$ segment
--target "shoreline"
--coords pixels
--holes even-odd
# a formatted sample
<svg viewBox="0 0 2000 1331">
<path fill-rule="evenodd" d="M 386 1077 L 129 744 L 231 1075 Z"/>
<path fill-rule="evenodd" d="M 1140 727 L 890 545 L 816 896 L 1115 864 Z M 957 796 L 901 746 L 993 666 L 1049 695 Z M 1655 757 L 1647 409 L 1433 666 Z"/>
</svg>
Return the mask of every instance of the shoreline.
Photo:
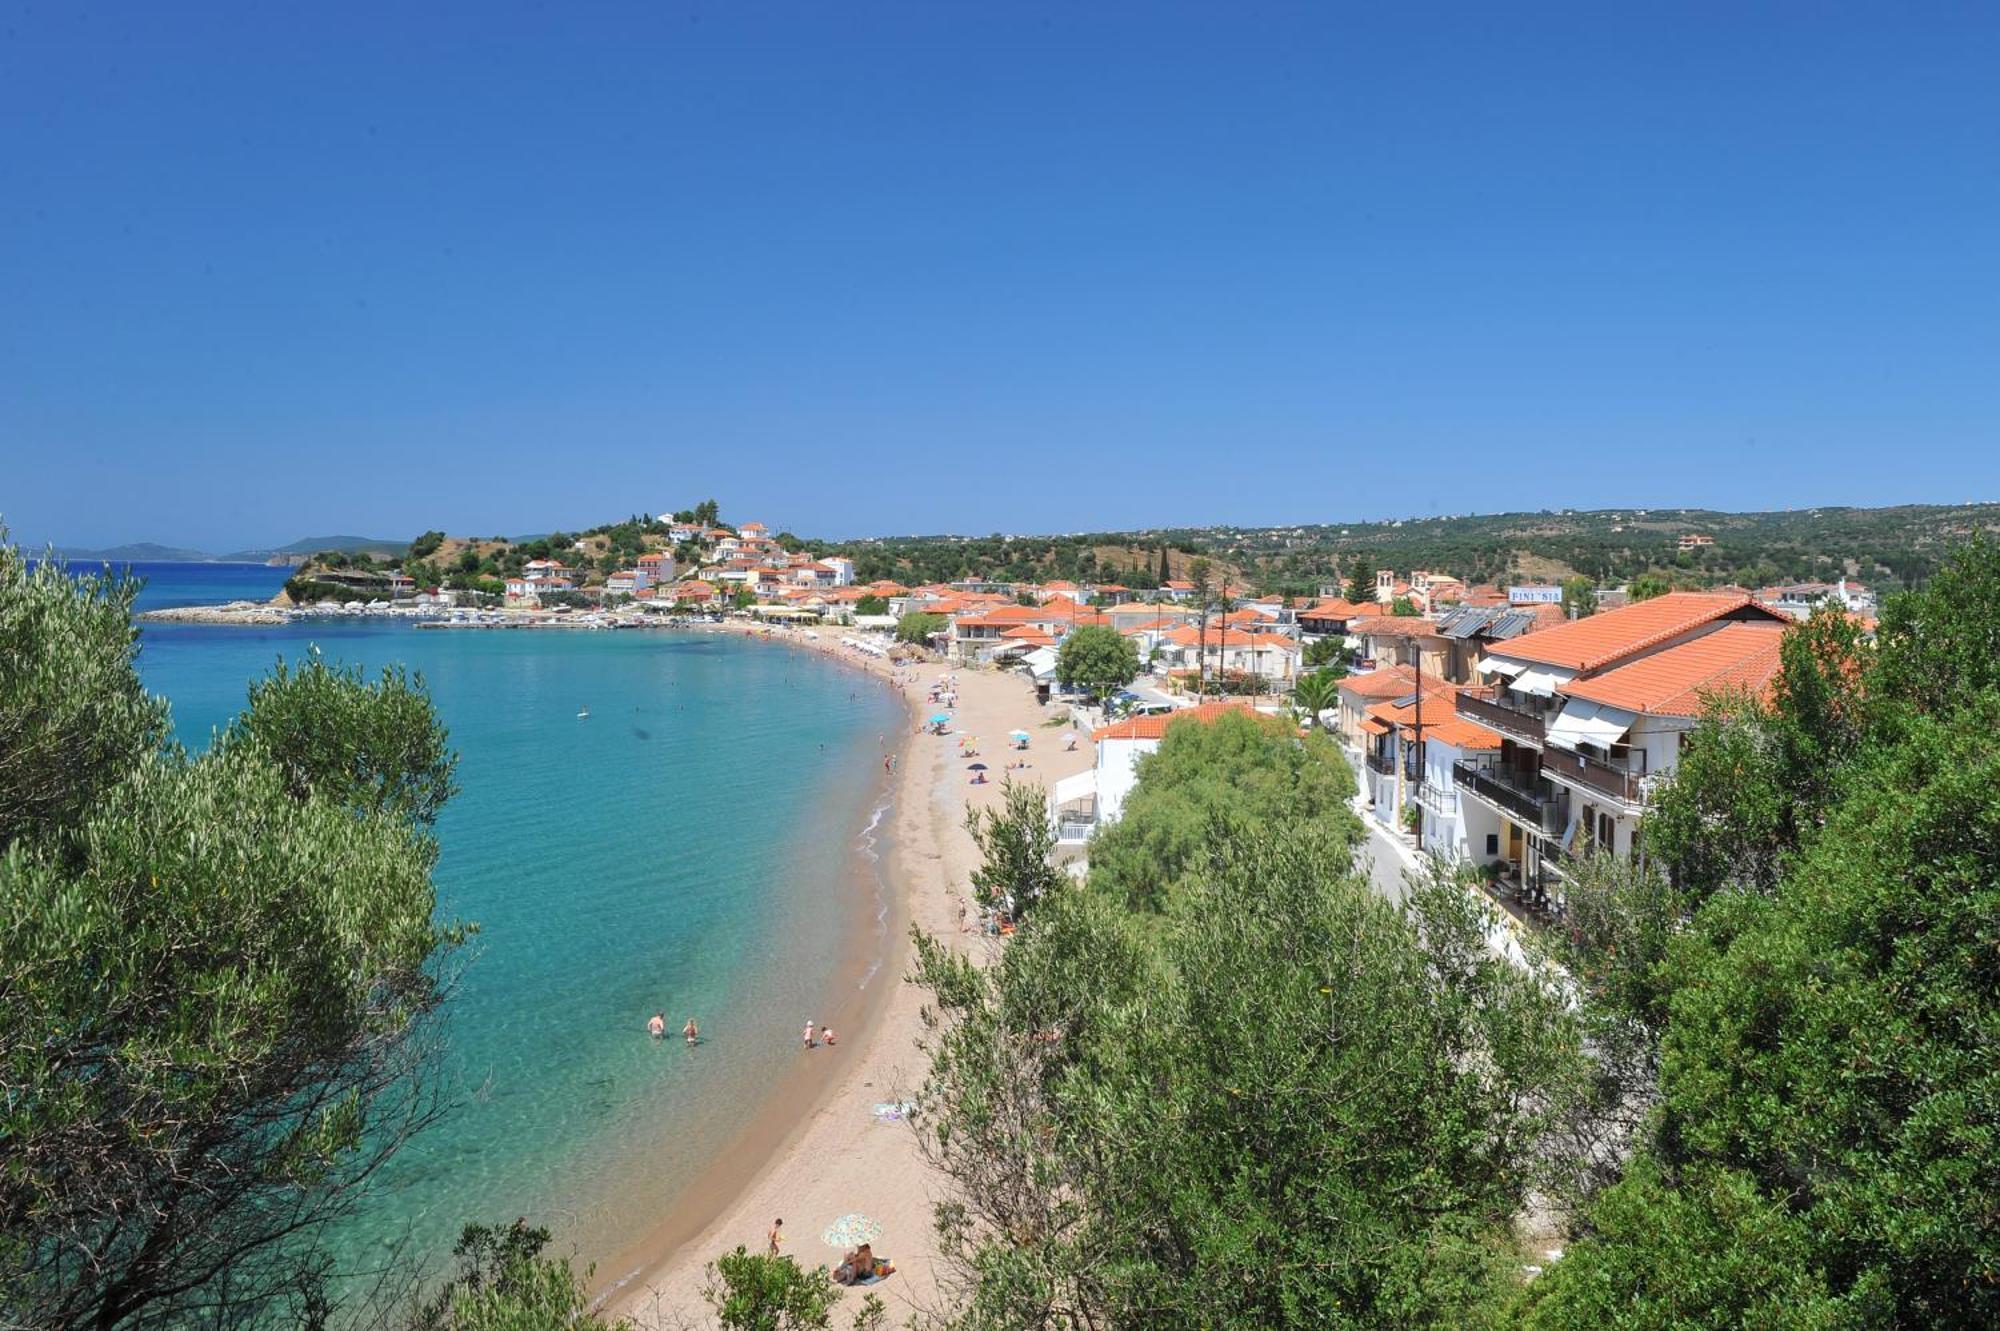
<svg viewBox="0 0 2000 1331">
<path fill-rule="evenodd" d="M 979 935 L 958 932 L 957 903 L 971 904 L 965 886 L 977 854 L 963 823 L 966 807 L 997 802 L 1001 780 L 972 787 L 956 757 L 959 729 L 981 736 L 981 760 L 1002 769 L 1010 759 L 1004 733 L 1017 727 L 1034 734 L 1023 779 L 1045 785 L 1090 765 L 1090 746 L 1065 754 L 1044 724 L 1050 715 L 1019 675 L 929 661 L 903 666 L 844 648 L 837 640 L 738 620 L 695 628 L 761 637 L 777 645 L 814 650 L 875 675 L 887 686 L 904 677 L 905 732 L 888 750 L 899 755 L 875 860 L 888 931 L 879 971 L 833 1014 L 847 1035 L 835 1049 L 806 1053 L 733 1142 L 689 1185 L 669 1200 L 647 1234 L 597 1262 L 591 1283 L 594 1304 L 646 1327 L 670 1327 L 701 1312 L 705 1265 L 739 1245 L 761 1253 L 772 1218 L 785 1218 L 786 1252 L 808 1267 L 830 1263 L 837 1254 L 820 1244 L 819 1233 L 837 1215 L 859 1210 L 883 1223 L 881 1250 L 898 1272 L 872 1289 L 898 1315 L 933 1304 L 938 1287 L 931 1208 L 937 1189 L 907 1122 L 878 1120 L 875 1108 L 912 1098 L 929 1066 L 918 1047 L 924 996 L 906 981 L 914 951 L 909 934 L 913 924 L 963 950 L 998 948 Z M 958 726 L 944 739 L 922 732 L 928 686 L 947 671 L 958 678 Z M 856 974 L 853 958 L 840 973 Z"/>
<path fill-rule="evenodd" d="M 645 1279 L 721 1219 L 731 1201 L 751 1188 L 784 1154 L 833 1092 L 835 1084 L 803 1059 L 780 1080 L 746 1126 L 671 1198 L 665 1212 L 638 1239 L 595 1260 L 589 1284 L 594 1308 L 648 1295 Z M 831 977 L 841 997 L 814 1019 L 849 1033 L 836 1048 L 843 1056 L 865 1055 L 878 1031 L 890 999 L 902 978 L 898 966 L 908 946 L 909 912 L 892 885 L 895 813 L 910 796 L 905 787 L 915 735 L 905 732 L 899 745 L 887 750 L 898 755 L 897 776 L 878 782 L 881 799 L 871 805 L 868 823 L 856 835 L 847 881 L 871 893 L 882 908 L 874 926 L 855 927 Z M 827 646 L 780 636 L 775 645 L 814 650 L 872 674 L 883 687 L 894 687 L 894 674 Z M 725 631 L 765 638 L 765 626 L 675 625 L 684 632 Z M 874 854 L 862 842 L 873 836 Z"/>
</svg>

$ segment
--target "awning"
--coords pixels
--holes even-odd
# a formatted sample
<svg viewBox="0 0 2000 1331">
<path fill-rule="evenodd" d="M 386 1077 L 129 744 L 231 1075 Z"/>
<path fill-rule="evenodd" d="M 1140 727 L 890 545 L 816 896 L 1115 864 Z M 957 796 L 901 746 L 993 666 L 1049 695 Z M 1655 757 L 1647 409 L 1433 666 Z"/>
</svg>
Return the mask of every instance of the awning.
<svg viewBox="0 0 2000 1331">
<path fill-rule="evenodd" d="M 1475 665 L 1475 670 L 1480 673 L 1513 676 L 1518 675 L 1527 668 L 1525 663 L 1491 656 L 1480 659 Z"/>
<path fill-rule="evenodd" d="M 1548 728 L 1544 739 L 1548 744 L 1574 751 L 1581 742 L 1607 748 L 1621 740 L 1629 730 L 1636 719 L 1635 714 L 1583 700 L 1570 700 Z"/>
<path fill-rule="evenodd" d="M 1057 781 L 1052 789 L 1050 797 L 1052 806 L 1057 807 L 1084 799 L 1094 799 L 1096 792 L 1097 772 L 1092 768 Z"/>
<path fill-rule="evenodd" d="M 1541 697 L 1552 697 L 1559 688 L 1574 676 L 1571 672 L 1554 670 L 1547 668 L 1530 666 L 1522 670 L 1512 678 L 1510 687 L 1513 691 Z"/>
<path fill-rule="evenodd" d="M 1383 735 L 1389 733 L 1390 728 L 1387 724 L 1371 718 L 1362 720 L 1361 728 L 1364 732 L 1374 735 Z"/>
</svg>

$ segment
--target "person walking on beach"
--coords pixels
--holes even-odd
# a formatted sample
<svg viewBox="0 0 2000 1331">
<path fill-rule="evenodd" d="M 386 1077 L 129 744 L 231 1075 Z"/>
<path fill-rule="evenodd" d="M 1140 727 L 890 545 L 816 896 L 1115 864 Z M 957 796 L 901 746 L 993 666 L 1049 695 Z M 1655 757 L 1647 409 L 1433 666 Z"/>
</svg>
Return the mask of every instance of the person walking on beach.
<svg viewBox="0 0 2000 1331">
<path fill-rule="evenodd" d="M 815 1047 L 815 1023 L 809 1019 L 803 1030 L 803 1045 L 805 1049 L 809 1050 Z"/>
<path fill-rule="evenodd" d="M 774 1258 L 779 1256 L 784 1239 L 782 1231 L 783 1222 L 782 1218 L 776 1218 L 773 1223 L 767 1235 L 767 1245 L 768 1255 Z"/>
<path fill-rule="evenodd" d="M 665 1025 L 663 1012 L 657 1012 L 648 1020 L 647 1027 L 650 1035 L 656 1039 L 664 1036 Z"/>
<path fill-rule="evenodd" d="M 699 1043 L 699 1032 L 697 1023 L 695 1018 L 690 1015 L 683 1029 L 684 1041 L 691 1047 Z"/>
</svg>

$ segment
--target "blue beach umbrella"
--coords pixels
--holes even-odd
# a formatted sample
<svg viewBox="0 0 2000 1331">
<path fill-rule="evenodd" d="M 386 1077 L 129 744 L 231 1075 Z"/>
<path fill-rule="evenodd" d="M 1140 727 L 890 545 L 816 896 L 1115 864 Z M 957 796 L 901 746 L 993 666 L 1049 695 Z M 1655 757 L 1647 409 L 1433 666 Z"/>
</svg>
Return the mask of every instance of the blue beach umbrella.
<svg viewBox="0 0 2000 1331">
<path fill-rule="evenodd" d="M 843 1249 L 853 1248 L 865 1243 L 872 1244 L 881 1237 L 882 1229 L 880 1223 L 860 1213 L 849 1213 L 838 1218 L 823 1232 L 822 1239 L 828 1246 Z"/>
<path fill-rule="evenodd" d="M 930 720 L 930 724 L 936 725 L 948 723 L 951 719 L 950 715 L 941 713 L 933 716 Z"/>
</svg>

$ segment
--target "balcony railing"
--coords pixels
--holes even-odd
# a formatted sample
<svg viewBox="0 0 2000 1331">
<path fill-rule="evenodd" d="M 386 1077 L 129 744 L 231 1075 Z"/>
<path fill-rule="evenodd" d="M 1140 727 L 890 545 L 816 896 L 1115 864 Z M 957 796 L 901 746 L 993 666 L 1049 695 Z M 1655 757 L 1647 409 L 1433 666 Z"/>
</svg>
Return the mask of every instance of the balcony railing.
<svg viewBox="0 0 2000 1331">
<path fill-rule="evenodd" d="M 1063 817 L 1058 819 L 1056 824 L 1058 841 L 1064 843 L 1075 843 L 1087 841 L 1095 829 L 1095 820 L 1086 817 L 1080 818 Z"/>
<path fill-rule="evenodd" d="M 1644 803 L 1642 777 L 1609 760 L 1593 758 L 1550 745 L 1542 754 L 1542 770 L 1548 775 L 1634 806 Z"/>
<path fill-rule="evenodd" d="M 1545 724 L 1542 716 L 1468 693 L 1461 693 L 1456 700 L 1458 714 L 1514 739 L 1540 746 L 1544 740 Z"/>
<path fill-rule="evenodd" d="M 1458 812 L 1458 797 L 1455 789 L 1449 790 L 1425 782 L 1418 788 L 1417 797 L 1419 803 L 1441 818 L 1455 817 Z"/>
<path fill-rule="evenodd" d="M 1487 766 L 1461 761 L 1453 764 L 1454 784 L 1543 832 L 1560 833 L 1560 809 L 1557 799 L 1545 790 L 1538 778 L 1523 778 L 1512 769 L 1500 766 Z"/>
<path fill-rule="evenodd" d="M 1383 776 L 1392 777 L 1396 775 L 1396 765 L 1393 758 L 1370 751 L 1365 758 L 1365 763 L 1369 769 Z"/>
</svg>

